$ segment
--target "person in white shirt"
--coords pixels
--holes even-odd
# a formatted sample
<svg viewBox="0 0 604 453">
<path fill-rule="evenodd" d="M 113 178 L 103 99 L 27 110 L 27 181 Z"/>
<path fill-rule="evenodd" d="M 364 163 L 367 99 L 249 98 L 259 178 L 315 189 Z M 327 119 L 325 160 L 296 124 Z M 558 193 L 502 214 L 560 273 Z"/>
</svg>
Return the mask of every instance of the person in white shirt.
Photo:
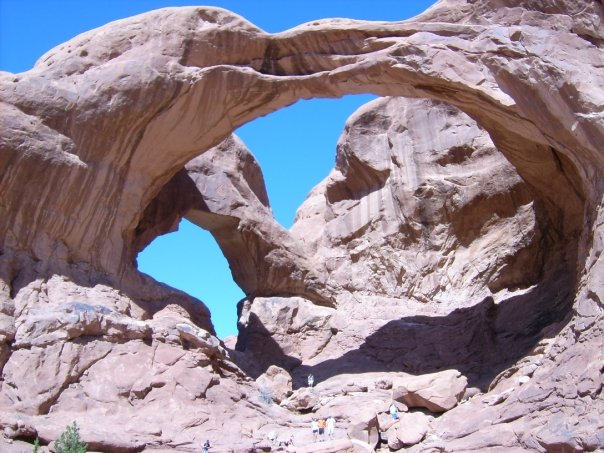
<svg viewBox="0 0 604 453">
<path fill-rule="evenodd" d="M 327 433 L 329 439 L 333 440 L 335 436 L 335 426 L 336 422 L 335 417 L 331 416 L 327 419 L 326 423 L 326 427 Z"/>
<path fill-rule="evenodd" d="M 308 387 L 311 388 L 313 387 L 314 383 L 314 376 L 311 374 L 309 374 L 307 379 Z"/>
<path fill-rule="evenodd" d="M 319 429 L 318 421 L 315 419 L 313 419 L 311 423 L 311 427 L 313 436 L 313 442 L 316 442 L 318 437 Z"/>
</svg>

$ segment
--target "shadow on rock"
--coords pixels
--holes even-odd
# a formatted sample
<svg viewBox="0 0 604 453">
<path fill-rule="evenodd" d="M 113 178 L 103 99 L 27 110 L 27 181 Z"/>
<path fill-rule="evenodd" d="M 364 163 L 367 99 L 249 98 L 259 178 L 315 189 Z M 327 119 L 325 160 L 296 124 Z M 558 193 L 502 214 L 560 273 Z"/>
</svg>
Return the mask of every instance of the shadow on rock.
<svg viewBox="0 0 604 453">
<path fill-rule="evenodd" d="M 425 374 L 453 368 L 458 370 L 468 378 L 469 386 L 485 389 L 499 373 L 529 353 L 541 338 L 554 335 L 561 329 L 570 312 L 573 286 L 568 277 L 558 276 L 557 282 L 549 285 L 542 285 L 496 304 L 492 298 L 488 297 L 472 307 L 457 309 L 445 316 L 411 316 L 387 322 L 364 340 L 357 349 L 351 350 L 336 358 L 327 359 L 316 365 L 303 365 L 299 359 L 287 354 L 271 336 L 257 316 L 251 318 L 250 328 L 240 335 L 236 361 L 251 377 L 257 377 L 271 365 L 277 365 L 291 371 L 294 388 L 305 387 L 308 374 L 313 374 L 317 383 L 340 374 L 376 372 L 404 372 L 414 374 Z"/>
<path fill-rule="evenodd" d="M 490 296 L 472 307 L 455 310 L 446 316 L 412 316 L 388 322 L 367 338 L 359 348 L 348 352 L 338 358 L 325 361 L 315 366 L 301 366 L 293 370 L 294 386 L 304 385 L 305 376 L 311 373 L 320 381 L 338 374 L 383 371 L 425 374 L 452 368 L 458 370 L 467 377 L 470 386 L 485 389 L 499 373 L 527 354 L 542 337 L 556 334 L 563 325 L 555 327 L 552 332 L 543 332 L 546 327 L 565 320 L 570 308 L 570 294 L 566 292 L 549 297 L 532 293 L 514 297 L 496 305 Z M 539 306 L 551 303 L 547 311 L 537 310 L 531 301 L 535 297 Z"/>
<path fill-rule="evenodd" d="M 268 331 L 256 314 L 250 312 L 248 323 L 248 328 L 240 330 L 237 341 L 236 350 L 231 350 L 231 356 L 235 363 L 248 375 L 255 379 L 265 372 L 272 365 L 276 365 L 289 371 L 296 369 L 301 366 L 301 360 L 285 353 L 279 343 L 273 339 L 272 333 Z M 238 305 L 238 318 L 241 318 L 242 300 Z"/>
</svg>

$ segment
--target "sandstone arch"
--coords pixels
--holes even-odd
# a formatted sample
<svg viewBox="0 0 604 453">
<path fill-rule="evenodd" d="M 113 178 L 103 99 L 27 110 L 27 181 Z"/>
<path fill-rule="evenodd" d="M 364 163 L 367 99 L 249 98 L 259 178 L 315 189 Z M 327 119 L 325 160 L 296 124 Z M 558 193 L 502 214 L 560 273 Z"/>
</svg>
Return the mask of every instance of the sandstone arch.
<svg viewBox="0 0 604 453">
<path fill-rule="evenodd" d="M 129 245 L 143 209 L 168 179 L 192 157 L 222 140 L 236 126 L 300 98 L 360 92 L 431 97 L 449 102 L 473 116 L 490 132 L 498 146 L 517 167 L 525 179 L 548 195 L 551 181 L 563 193 L 551 194 L 552 203 L 567 213 L 568 231 L 576 230 L 572 223 L 582 215 L 582 200 L 595 194 L 592 173 L 599 167 L 597 118 L 580 111 L 589 105 L 583 86 L 587 81 L 577 73 L 557 68 L 554 61 L 543 62 L 525 47 L 536 44 L 528 29 L 517 30 L 518 25 L 501 26 L 437 24 L 438 8 L 432 15 L 399 25 L 340 22 L 326 32 L 321 25 L 306 25 L 272 38 L 236 16 L 223 11 L 184 8 L 147 14 L 112 26 L 105 32 L 85 34 L 44 56 L 33 71 L 17 77 L 5 76 L 3 96 L 11 126 L 36 116 L 57 145 L 42 158 L 69 172 L 60 182 L 65 189 L 82 195 L 63 207 L 56 192 L 45 190 L 58 182 L 47 176 L 39 177 L 42 193 L 31 194 L 34 199 L 46 198 L 46 206 L 58 205 L 50 215 L 38 212 L 37 202 L 21 198 L 19 205 L 6 206 L 5 242 L 18 248 L 41 243 L 39 255 L 50 255 L 49 243 L 63 242 L 75 261 L 85 261 L 111 273 L 122 272 L 133 255 Z M 578 63 L 597 60 L 600 50 L 569 30 L 563 43 L 575 53 Z M 16 211 L 35 220 L 36 226 L 13 227 Z M 48 79 L 53 77 L 53 98 L 43 94 Z M 10 156 L 19 143 L 15 140 L 5 148 Z M 10 184 L 22 180 L 20 172 L 13 172 Z M 146 33 L 142 26 L 166 31 Z M 101 247 L 108 237 L 112 247 Z M 42 230 L 49 240 L 39 238 Z M 557 52 L 552 43 L 547 51 Z"/>
<path fill-rule="evenodd" d="M 44 56 L 32 70 L 22 74 L 0 73 L 0 194 L 0 233 L 3 315 L 11 319 L 20 287 L 42 276 L 58 286 L 56 275 L 67 275 L 74 280 L 140 294 L 160 291 L 155 286 L 142 284 L 133 267 L 146 210 L 165 186 L 194 156 L 222 142 L 238 125 L 303 98 L 360 93 L 428 98 L 449 102 L 477 120 L 526 181 L 542 195 L 554 233 L 570 244 L 563 257 L 576 272 L 574 320 L 557 340 L 536 380 L 499 408 L 490 409 L 490 418 L 506 420 L 505 409 L 531 420 L 534 431 L 537 418 L 531 414 L 530 393 L 540 391 L 540 403 L 567 407 L 556 388 L 555 378 L 584 382 L 576 393 L 583 406 L 599 411 L 603 314 L 604 286 L 602 180 L 603 107 L 602 2 L 591 0 L 575 2 L 469 1 L 444 1 L 414 20 L 395 24 L 325 21 L 305 25 L 277 35 L 268 35 L 237 16 L 219 9 L 166 9 L 115 23 L 78 37 Z M 155 331 L 169 339 L 174 335 L 207 351 L 219 351 L 204 335 L 159 317 Z M 597 422 L 589 421 L 572 431 L 589 448 L 603 444 L 588 432 L 597 430 Z M 112 329 L 127 329 L 125 320 L 102 310 L 91 310 L 99 319 L 112 319 L 100 332 L 110 338 Z M 524 445 L 554 445 L 555 419 Z M 47 400 L 19 402 L 24 413 L 45 413 L 58 395 Z M 2 357 L 12 345 L 28 348 L 27 338 L 15 336 L 14 327 L 5 329 Z M 138 324 L 129 327 L 134 339 L 150 341 L 149 328 Z M 143 308 L 132 306 L 122 309 L 143 319 L 149 316 Z M 204 395 L 214 384 L 209 377 L 203 387 L 191 390 Z M 197 323 L 211 330 L 206 313 L 200 313 Z M 147 395 L 155 386 L 137 388 L 133 395 Z M 208 361 L 226 361 L 219 352 L 210 352 Z M 67 309 L 91 313 L 86 306 L 70 305 Z M 176 297 L 160 304 L 187 304 Z M 98 332 L 92 320 L 83 330 Z M 50 286 L 42 282 L 40 292 L 49 291 Z M 73 378 L 68 372 L 64 386 Z"/>
</svg>

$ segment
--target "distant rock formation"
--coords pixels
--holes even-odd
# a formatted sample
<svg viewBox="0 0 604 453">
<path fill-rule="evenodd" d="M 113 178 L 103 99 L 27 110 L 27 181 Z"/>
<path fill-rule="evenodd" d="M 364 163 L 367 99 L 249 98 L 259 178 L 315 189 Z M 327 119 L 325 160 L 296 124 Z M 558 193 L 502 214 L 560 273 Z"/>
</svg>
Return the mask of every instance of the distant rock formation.
<svg viewBox="0 0 604 453">
<path fill-rule="evenodd" d="M 50 442 L 75 419 L 90 449 L 114 452 L 198 447 L 208 438 L 225 452 L 266 449 L 269 432 L 282 439 L 294 433 L 298 446 L 310 443 L 309 418 L 337 413 L 339 437 L 350 437 L 355 445 L 376 446 L 391 432 L 393 448 L 467 450 L 597 451 L 603 448 L 604 276 L 604 90 L 604 7 L 600 1 L 442 0 L 423 14 L 406 22 L 380 23 L 326 18 L 271 36 L 231 12 L 214 8 L 167 8 L 120 21 L 81 35 L 45 54 L 32 70 L 20 74 L 0 73 L 0 418 L 2 448 L 21 448 L 24 440 Z M 306 97 L 333 97 L 364 91 L 388 97 L 361 108 L 349 121 L 338 146 L 336 168 L 311 192 L 290 232 L 274 223 L 257 162 L 231 134 L 239 125 Z M 234 278 L 248 296 L 242 303 L 237 351 L 226 348 L 216 337 L 204 304 L 136 272 L 135 255 L 156 236 L 173 229 L 182 216 L 211 231 L 229 260 Z M 395 379 L 453 369 L 467 378 L 469 387 L 461 401 L 442 415 L 408 416 L 417 429 L 407 438 L 387 417 Z M 281 406 L 267 402 L 254 379 L 274 363 L 292 373 L 294 392 Z M 353 442 L 330 442 L 331 451 L 349 451 Z M 311 371 L 318 381 L 314 390 L 300 389 Z"/>
</svg>

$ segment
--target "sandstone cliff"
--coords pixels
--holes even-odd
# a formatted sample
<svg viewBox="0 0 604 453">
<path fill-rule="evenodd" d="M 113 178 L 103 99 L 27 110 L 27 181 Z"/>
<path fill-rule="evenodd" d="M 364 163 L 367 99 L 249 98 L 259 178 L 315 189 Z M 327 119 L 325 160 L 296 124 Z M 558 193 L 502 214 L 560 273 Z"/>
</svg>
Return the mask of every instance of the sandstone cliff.
<svg viewBox="0 0 604 453">
<path fill-rule="evenodd" d="M 419 372 L 450 367 L 464 370 L 479 381 L 492 378 L 499 368 L 520 356 L 536 342 L 542 328 L 563 319 L 570 309 L 575 264 L 566 258 L 576 254 L 576 240 L 562 240 L 559 218 L 547 210 L 547 202 L 522 180 L 493 144 L 487 133 L 466 115 L 448 104 L 400 98 L 385 98 L 366 105 L 350 119 L 338 145 L 336 168 L 312 193 L 300 209 L 290 234 L 303 246 L 321 279 L 331 287 L 337 310 L 325 310 L 320 326 L 305 325 L 299 336 L 290 317 L 309 304 L 301 293 L 293 300 L 254 298 L 244 304 L 240 348 L 257 356 L 255 361 L 275 363 L 281 350 L 283 365 L 293 366 L 293 359 L 318 366 L 314 374 L 332 374 L 351 367 L 356 371 L 397 370 Z M 269 354 L 266 347 L 275 342 L 276 349 Z"/>
<path fill-rule="evenodd" d="M 271 430 L 284 428 L 304 438 L 311 414 L 338 413 L 339 421 L 356 442 L 378 443 L 377 431 L 390 432 L 391 446 L 442 451 L 596 451 L 603 448 L 604 276 L 604 116 L 604 7 L 600 1 L 442 0 L 421 16 L 398 24 L 323 19 L 272 36 L 228 11 L 211 8 L 167 8 L 113 23 L 84 34 L 48 52 L 32 70 L 19 74 L 0 73 L 0 336 L 2 449 L 19 448 L 19 440 L 50 442 L 75 418 L 92 450 L 117 451 L 197 448 L 208 436 L 216 439 L 218 450 L 259 450 Z M 274 224 L 257 164 L 231 133 L 239 125 L 301 99 L 365 92 L 392 97 L 365 107 L 351 118 L 339 144 L 335 171 L 310 194 L 290 232 Z M 238 351 L 229 351 L 214 337 L 209 312 L 202 303 L 136 272 L 135 254 L 158 234 L 169 231 L 183 215 L 214 233 L 248 299 L 243 305 Z M 445 414 L 409 415 L 417 435 L 411 440 L 383 420 L 391 397 L 409 402 L 429 397 L 435 372 L 450 368 L 450 375 L 477 387 Z M 280 406 L 269 404 L 253 378 L 275 363 L 292 371 L 296 391 Z M 422 387 L 394 383 L 409 374 L 428 374 Z M 320 380 L 317 390 L 299 389 L 308 371 Z M 353 444 L 336 442 L 331 451 L 349 451 Z"/>
</svg>

